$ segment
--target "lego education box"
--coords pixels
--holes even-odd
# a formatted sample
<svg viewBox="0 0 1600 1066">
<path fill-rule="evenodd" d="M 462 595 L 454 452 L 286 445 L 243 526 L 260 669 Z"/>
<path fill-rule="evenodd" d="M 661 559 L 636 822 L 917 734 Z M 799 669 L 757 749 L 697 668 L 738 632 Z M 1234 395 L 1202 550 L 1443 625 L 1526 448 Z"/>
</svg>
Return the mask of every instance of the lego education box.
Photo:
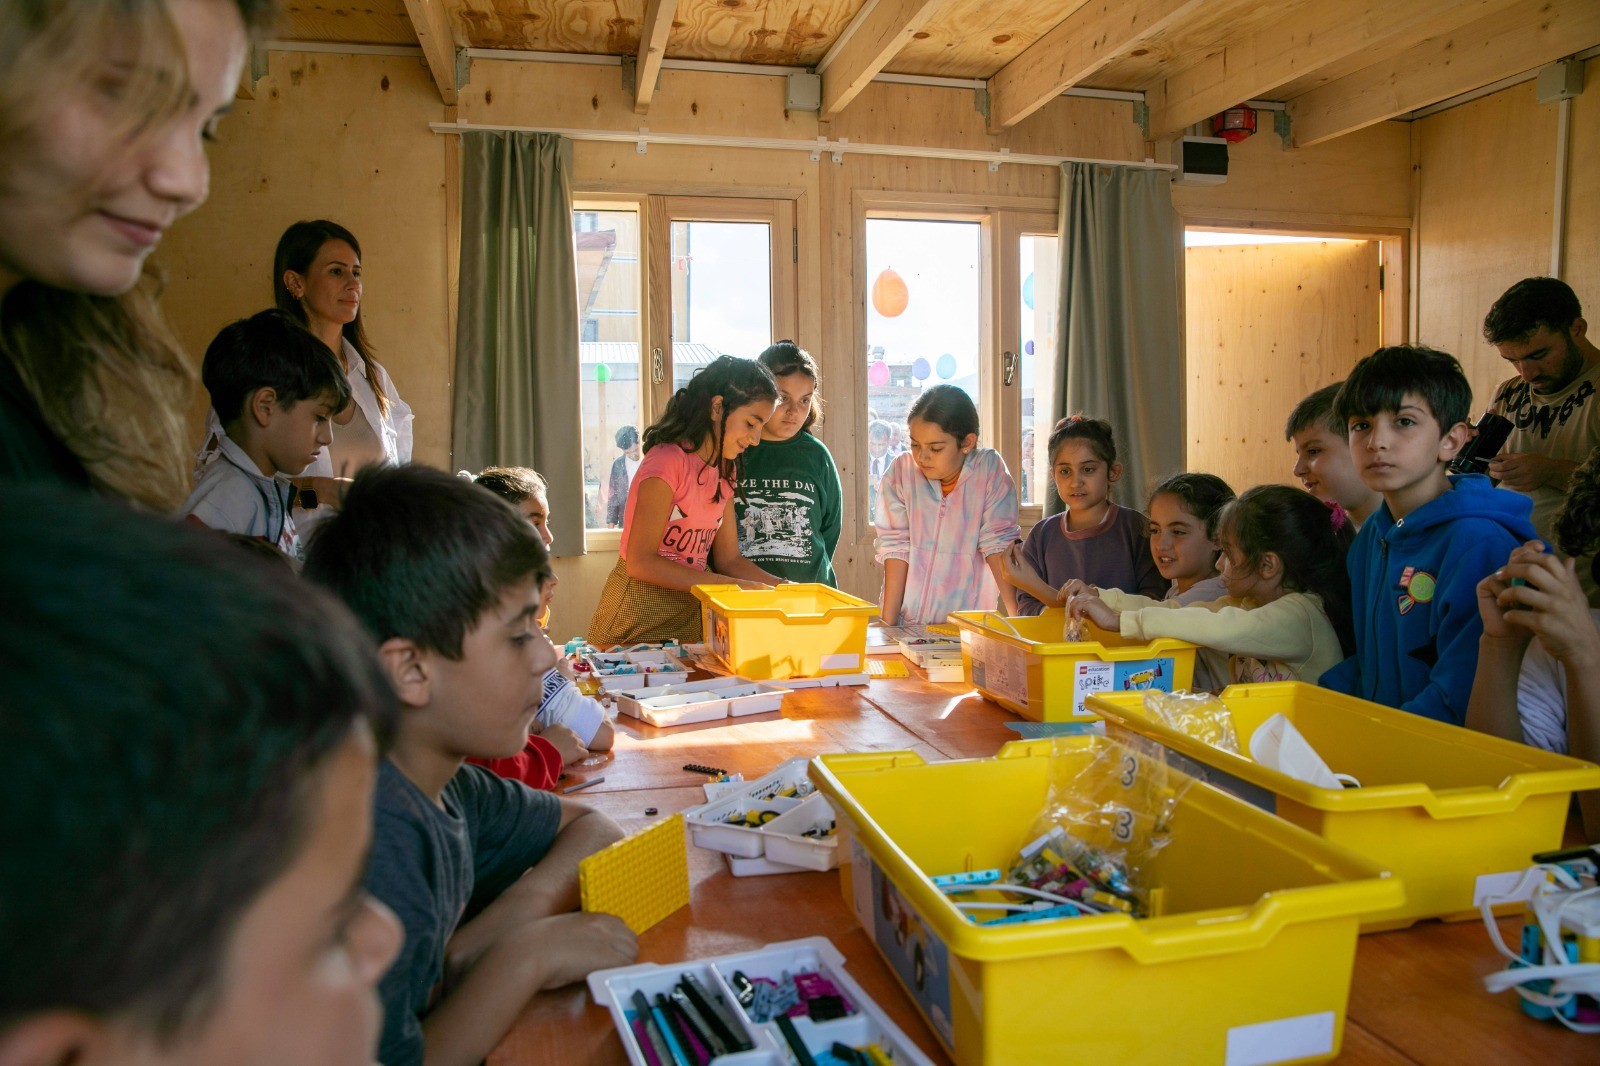
<svg viewBox="0 0 1600 1066">
<path fill-rule="evenodd" d="M 1073 1061 L 1126 1064 L 1319 1062 L 1338 1055 L 1361 916 L 1400 904 L 1404 887 L 1377 865 L 1199 781 L 1183 788 L 1172 818 L 1170 840 L 1143 869 L 1148 889 L 1162 893 L 1156 917 L 1106 913 L 999 926 L 977 924 L 931 881 L 934 876 L 1009 866 L 1048 802 L 1051 783 L 1089 763 L 1110 742 L 1099 736 L 1008 743 L 995 758 L 928 763 L 911 751 L 823 755 L 811 762 L 812 779 L 835 807 L 849 841 L 840 888 L 860 923 L 956 1062 L 966 1066 Z"/>
<path fill-rule="evenodd" d="M 866 670 L 868 620 L 877 614 L 877 606 L 822 584 L 788 583 L 766 590 L 746 590 L 734 585 L 697 585 L 692 592 L 702 603 L 703 631 L 711 652 L 729 672 L 755 680 L 778 680 L 860 674 Z"/>
<path fill-rule="evenodd" d="M 1402 927 L 1424 918 L 1477 919 L 1479 901 L 1528 865 L 1530 855 L 1561 846 L 1572 792 L 1600 787 L 1599 766 L 1298 682 L 1232 685 L 1219 696 L 1229 710 L 1242 752 L 1248 752 L 1251 735 L 1276 713 L 1285 715 L 1334 772 L 1355 777 L 1360 787 L 1320 788 L 1179 732 L 1149 716 L 1140 693 L 1109 693 L 1091 698 L 1090 705 L 1105 721 L 1108 737 L 1138 733 L 1161 743 L 1173 764 L 1325 839 L 1365 856 L 1405 880 L 1407 900 L 1399 908 L 1367 917 L 1365 932 Z"/>
<path fill-rule="evenodd" d="M 1064 641 L 1065 611 L 1051 608 L 1036 616 L 1009 617 L 986 611 L 952 612 L 950 619 L 960 632 L 961 650 L 968 681 L 994 702 L 1034 721 L 1092 720 L 1096 715 L 1085 703 L 1090 695 L 1109 691 L 1184 690 L 1192 685 L 1197 645 L 1167 637 L 1140 643 L 1086 623 L 1084 641 Z"/>
</svg>

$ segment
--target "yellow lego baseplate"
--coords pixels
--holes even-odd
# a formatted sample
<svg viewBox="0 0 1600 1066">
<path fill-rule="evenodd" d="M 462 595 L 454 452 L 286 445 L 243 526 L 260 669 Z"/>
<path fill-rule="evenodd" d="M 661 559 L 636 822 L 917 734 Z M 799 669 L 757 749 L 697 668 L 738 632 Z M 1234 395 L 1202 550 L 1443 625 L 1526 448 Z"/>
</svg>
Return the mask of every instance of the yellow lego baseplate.
<svg viewBox="0 0 1600 1066">
<path fill-rule="evenodd" d="M 959 639 L 960 631 L 958 627 L 947 623 L 940 623 L 930 625 L 926 627 L 929 633 L 936 636 L 946 637 L 953 640 Z"/>
<path fill-rule="evenodd" d="M 906 665 L 901 659 L 869 659 L 867 663 L 867 672 L 870 677 L 883 679 L 888 678 L 908 678 L 910 674 Z"/>
<path fill-rule="evenodd" d="M 685 829 L 683 816 L 677 813 L 647 829 L 622 840 L 581 860 L 578 871 L 582 911 L 612 914 L 621 919 L 638 935 L 690 902 Z"/>
</svg>

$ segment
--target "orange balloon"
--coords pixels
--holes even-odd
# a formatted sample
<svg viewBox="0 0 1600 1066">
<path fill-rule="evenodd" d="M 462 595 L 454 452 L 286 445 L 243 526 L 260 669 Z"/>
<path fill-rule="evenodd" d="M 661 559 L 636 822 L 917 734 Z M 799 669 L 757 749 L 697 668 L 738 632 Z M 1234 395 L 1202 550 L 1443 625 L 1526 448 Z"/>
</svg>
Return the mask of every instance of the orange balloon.
<svg viewBox="0 0 1600 1066">
<path fill-rule="evenodd" d="M 871 298 L 874 309 L 881 315 L 888 318 L 897 317 L 905 311 L 909 302 L 909 290 L 904 278 L 891 268 L 887 268 L 878 275 L 873 284 L 871 292 Z"/>
</svg>

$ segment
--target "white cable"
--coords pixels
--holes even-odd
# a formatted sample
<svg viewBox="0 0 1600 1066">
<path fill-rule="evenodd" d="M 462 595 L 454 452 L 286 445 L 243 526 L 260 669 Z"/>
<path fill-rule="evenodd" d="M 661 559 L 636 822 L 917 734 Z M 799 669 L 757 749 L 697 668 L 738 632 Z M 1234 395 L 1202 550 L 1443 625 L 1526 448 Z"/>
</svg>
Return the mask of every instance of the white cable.
<svg viewBox="0 0 1600 1066">
<path fill-rule="evenodd" d="M 1568 907 L 1581 900 L 1600 896 L 1600 886 L 1585 889 L 1566 869 L 1554 864 L 1540 864 L 1525 870 L 1515 885 L 1505 895 L 1485 896 L 1480 903 L 1480 912 L 1496 950 L 1513 964 L 1506 969 L 1484 976 L 1484 987 L 1493 994 L 1512 988 L 1525 1001 L 1550 1010 L 1559 1023 L 1573 1031 L 1587 1034 L 1600 1033 L 1600 1024 L 1574 1022 L 1562 1013 L 1575 993 L 1600 997 L 1600 963 L 1573 963 L 1566 958 L 1561 935 L 1561 917 Z M 1497 903 L 1514 902 L 1526 899 L 1541 933 L 1543 965 L 1531 965 L 1505 945 L 1491 909 Z M 1535 981 L 1550 981 L 1548 992 L 1522 986 Z M 1529 878 L 1538 879 L 1530 887 Z"/>
</svg>

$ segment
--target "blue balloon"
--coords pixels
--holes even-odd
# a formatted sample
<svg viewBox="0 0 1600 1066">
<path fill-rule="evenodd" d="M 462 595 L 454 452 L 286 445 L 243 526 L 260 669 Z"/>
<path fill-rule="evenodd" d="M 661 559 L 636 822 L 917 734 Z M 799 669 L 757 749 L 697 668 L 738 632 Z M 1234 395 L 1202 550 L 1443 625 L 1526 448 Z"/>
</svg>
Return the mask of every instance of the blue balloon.
<svg viewBox="0 0 1600 1066">
<path fill-rule="evenodd" d="M 1027 308 L 1034 309 L 1035 305 L 1035 276 L 1031 272 L 1024 281 L 1022 288 L 1022 299 Z"/>
<path fill-rule="evenodd" d="M 1024 345 L 1025 354 L 1032 356 L 1031 355 L 1035 354 L 1035 342 L 1032 340 L 1028 340 Z"/>
<path fill-rule="evenodd" d="M 917 380 L 923 380 L 929 377 L 931 373 L 931 367 L 927 359 L 919 356 L 913 363 L 911 371 L 912 377 Z"/>
<path fill-rule="evenodd" d="M 939 357 L 936 368 L 939 377 L 944 380 L 948 380 L 955 375 L 957 368 L 955 357 L 948 352 Z"/>
</svg>

